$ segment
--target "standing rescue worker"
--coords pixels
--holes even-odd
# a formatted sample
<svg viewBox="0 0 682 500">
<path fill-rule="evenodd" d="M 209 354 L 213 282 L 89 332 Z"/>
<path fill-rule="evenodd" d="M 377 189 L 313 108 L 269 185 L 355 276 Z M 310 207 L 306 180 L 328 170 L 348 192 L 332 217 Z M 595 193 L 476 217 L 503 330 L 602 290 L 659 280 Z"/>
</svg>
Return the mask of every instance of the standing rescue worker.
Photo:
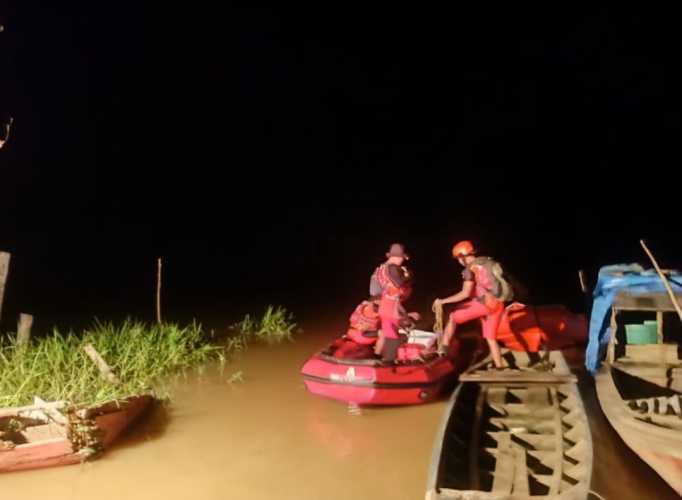
<svg viewBox="0 0 682 500">
<path fill-rule="evenodd" d="M 403 265 L 404 261 L 409 260 L 409 256 L 405 251 L 404 245 L 395 242 L 390 248 L 386 255 L 387 261 L 379 266 L 372 276 L 370 283 L 370 294 L 381 293 L 378 312 L 381 324 L 381 328 L 375 349 L 375 353 L 381 356 L 383 361 L 388 362 L 395 361 L 400 343 L 400 339 L 398 331 L 401 319 L 405 317 L 405 311 L 402 306 L 401 302 L 407 299 L 411 293 L 410 284 L 411 275 Z"/>
<path fill-rule="evenodd" d="M 434 307 L 447 304 L 458 303 L 457 307 L 450 315 L 439 346 L 439 355 L 445 355 L 448 351 L 450 342 L 455 332 L 457 325 L 476 319 L 481 319 L 483 337 L 487 342 L 496 368 L 501 369 L 502 364 L 499 346 L 496 340 L 496 334 L 504 309 L 504 302 L 510 300 L 512 295 L 511 288 L 502 275 L 502 269 L 499 263 L 488 257 L 477 257 L 473 244 L 468 241 L 463 241 L 456 244 L 452 250 L 452 255 L 464 268 L 462 273 L 463 285 L 461 292 L 444 299 L 436 299 Z"/>
</svg>

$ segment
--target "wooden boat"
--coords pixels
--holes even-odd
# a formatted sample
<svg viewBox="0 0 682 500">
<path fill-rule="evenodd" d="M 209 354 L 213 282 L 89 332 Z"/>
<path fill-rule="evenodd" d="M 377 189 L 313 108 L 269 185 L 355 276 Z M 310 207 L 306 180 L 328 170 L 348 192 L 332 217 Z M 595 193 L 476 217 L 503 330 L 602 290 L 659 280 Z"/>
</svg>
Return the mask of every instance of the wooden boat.
<svg viewBox="0 0 682 500">
<path fill-rule="evenodd" d="M 614 300 L 611 323 L 613 333 L 607 351 L 607 359 L 595 377 L 597 395 L 604 414 L 626 444 L 656 471 L 678 494 L 682 495 L 682 362 L 679 358 L 677 343 L 663 343 L 663 312 L 673 310 L 672 301 L 664 294 L 636 295 L 621 293 Z M 648 311 L 657 313 L 658 327 L 658 344 L 633 345 L 619 343 L 617 315 L 623 311 Z"/>
<path fill-rule="evenodd" d="M 67 411 L 64 402 L 45 402 L 36 397 L 33 405 L 23 407 L 0 409 L 0 472 L 7 472 L 80 463 L 96 456 L 109 447 L 118 436 L 125 429 L 146 410 L 154 399 L 148 395 L 140 395 L 86 409 Z"/>
<path fill-rule="evenodd" d="M 561 499 L 574 500 L 587 498 L 592 472 L 592 442 L 586 414 L 573 377 L 560 351 L 551 351 L 547 360 L 529 353 L 507 351 L 504 356 L 510 366 L 516 366 L 519 370 L 492 371 L 487 369 L 491 363 L 490 357 L 460 376 L 461 383 L 451 397 L 436 436 L 426 494 L 426 500 L 456 499 L 479 500 Z"/>
</svg>

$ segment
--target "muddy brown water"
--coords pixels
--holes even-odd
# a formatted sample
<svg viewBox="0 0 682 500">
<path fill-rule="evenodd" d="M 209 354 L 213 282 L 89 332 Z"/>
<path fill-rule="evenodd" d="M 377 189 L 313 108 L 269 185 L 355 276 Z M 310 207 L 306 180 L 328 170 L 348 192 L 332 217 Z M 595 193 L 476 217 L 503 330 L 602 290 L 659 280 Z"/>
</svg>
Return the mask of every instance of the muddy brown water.
<svg viewBox="0 0 682 500">
<path fill-rule="evenodd" d="M 269 347 L 255 346 L 226 366 L 222 374 L 214 368 L 174 383 L 175 399 L 170 407 L 156 407 L 99 460 L 83 465 L 0 475 L 0 500 L 110 500 L 131 499 L 150 500 L 298 499 L 302 500 L 379 499 L 414 500 L 423 498 L 435 432 L 442 416 L 444 401 L 421 406 L 364 409 L 356 416 L 343 404 L 307 394 L 299 374 L 300 367 L 311 352 L 323 345 L 328 336 L 311 330 L 294 344 Z M 581 375 L 581 386 L 592 429 L 595 457 L 592 487 L 606 499 L 671 499 L 679 497 L 645 464 L 625 446 L 603 416 L 589 378 Z M 227 383 L 228 377 L 241 370 L 244 382 Z"/>
</svg>

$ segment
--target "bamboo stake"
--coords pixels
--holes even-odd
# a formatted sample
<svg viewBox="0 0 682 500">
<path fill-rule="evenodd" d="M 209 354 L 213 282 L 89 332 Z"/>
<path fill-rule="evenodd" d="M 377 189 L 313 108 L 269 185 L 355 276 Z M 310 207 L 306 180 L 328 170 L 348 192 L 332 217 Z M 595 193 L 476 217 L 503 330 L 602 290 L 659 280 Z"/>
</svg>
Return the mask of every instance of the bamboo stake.
<svg viewBox="0 0 682 500">
<path fill-rule="evenodd" d="M 675 308 L 682 322 L 682 309 L 679 304 L 675 295 L 667 279 L 661 270 L 656 260 L 653 255 L 648 248 L 643 239 L 639 241 L 644 250 L 647 254 L 652 262 L 657 272 L 662 280 L 664 285 Z"/>
<path fill-rule="evenodd" d="M 582 269 L 578 271 L 578 272 L 581 288 L 583 293 L 587 294 L 587 288 L 585 280 L 584 272 Z"/>
<path fill-rule="evenodd" d="M 162 266 L 162 262 L 161 258 L 157 258 L 157 278 L 156 301 L 156 313 L 157 323 L 160 324 L 162 323 L 161 312 L 161 286 Z"/>
<path fill-rule="evenodd" d="M 5 286 L 9 269 L 11 255 L 6 252 L 0 252 L 0 320 L 2 313 L 2 307 L 4 295 Z"/>
<path fill-rule="evenodd" d="M 30 342 L 31 329 L 33 322 L 33 316 L 25 313 L 20 313 L 17 329 L 17 345 L 26 345 Z"/>
</svg>

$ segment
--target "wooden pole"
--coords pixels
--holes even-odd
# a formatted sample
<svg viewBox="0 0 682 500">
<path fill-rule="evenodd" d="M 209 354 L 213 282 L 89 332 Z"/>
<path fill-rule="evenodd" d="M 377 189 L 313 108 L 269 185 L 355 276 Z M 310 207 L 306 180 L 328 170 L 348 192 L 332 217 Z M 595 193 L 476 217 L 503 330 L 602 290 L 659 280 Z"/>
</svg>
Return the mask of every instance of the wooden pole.
<svg viewBox="0 0 682 500">
<path fill-rule="evenodd" d="M 17 329 L 17 345 L 25 345 L 29 342 L 31 333 L 31 329 L 33 322 L 33 316 L 25 313 L 20 313 Z"/>
<path fill-rule="evenodd" d="M 116 385 L 121 384 L 119 380 L 116 376 L 113 371 L 106 362 L 96 350 L 92 344 L 87 344 L 84 346 L 84 350 L 88 356 L 95 364 L 104 378 L 111 383 Z"/>
<path fill-rule="evenodd" d="M 587 295 L 587 288 L 585 280 L 584 272 L 581 268 L 578 273 L 582 292 Z"/>
<path fill-rule="evenodd" d="M 648 248 L 643 239 L 639 241 L 644 250 L 647 254 L 652 262 L 664 285 L 668 293 L 672 303 L 676 310 L 682 322 L 682 309 L 679 304 L 673 291 L 667 279 L 661 270 L 656 260 L 653 255 Z"/>
<path fill-rule="evenodd" d="M 0 252 L 0 320 L 2 317 L 2 308 L 4 296 L 5 285 L 8 274 L 11 254 L 5 252 Z"/>
<path fill-rule="evenodd" d="M 161 288 L 162 266 L 162 259 L 158 257 L 157 262 L 157 277 L 156 300 L 156 313 L 157 323 L 160 324 L 162 323 L 161 310 Z"/>
</svg>

